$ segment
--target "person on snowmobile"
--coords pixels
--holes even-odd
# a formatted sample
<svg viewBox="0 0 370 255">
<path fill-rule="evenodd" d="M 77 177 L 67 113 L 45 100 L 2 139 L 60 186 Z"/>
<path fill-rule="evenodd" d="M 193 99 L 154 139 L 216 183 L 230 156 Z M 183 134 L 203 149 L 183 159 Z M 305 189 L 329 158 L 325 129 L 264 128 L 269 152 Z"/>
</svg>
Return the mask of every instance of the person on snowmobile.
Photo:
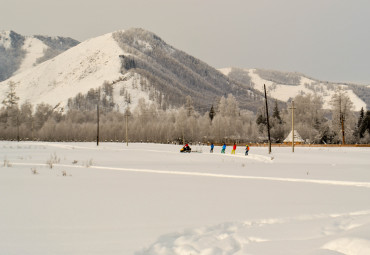
<svg viewBox="0 0 370 255">
<path fill-rule="evenodd" d="M 189 152 L 190 154 L 191 150 L 190 146 L 186 143 L 182 149 L 181 148 L 180 152 Z"/>
</svg>

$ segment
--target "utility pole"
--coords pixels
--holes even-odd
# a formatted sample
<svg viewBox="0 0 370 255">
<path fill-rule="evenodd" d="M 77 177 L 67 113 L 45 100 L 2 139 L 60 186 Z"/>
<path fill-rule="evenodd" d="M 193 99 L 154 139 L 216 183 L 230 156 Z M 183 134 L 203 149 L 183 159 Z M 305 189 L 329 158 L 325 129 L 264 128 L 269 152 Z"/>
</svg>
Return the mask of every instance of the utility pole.
<svg viewBox="0 0 370 255">
<path fill-rule="evenodd" d="M 344 113 L 342 112 L 341 105 L 341 99 L 342 95 L 340 92 L 339 97 L 339 114 L 341 126 L 342 136 L 342 145 L 346 144 L 345 143 L 345 138 L 344 123 Z"/>
<path fill-rule="evenodd" d="M 267 98 L 266 87 L 264 83 L 264 92 L 265 98 L 266 110 L 267 124 L 268 138 L 269 154 L 271 153 L 271 142 L 270 131 L 269 120 L 268 107 Z"/>
<path fill-rule="evenodd" d="M 292 101 L 292 105 L 290 109 L 292 110 L 292 152 L 294 152 L 294 136 L 295 138 L 294 131 L 294 109 L 296 109 L 294 106 L 294 101 Z"/>
<path fill-rule="evenodd" d="M 32 137 L 31 138 L 33 142 L 34 140 L 34 120 L 32 116 L 31 117 L 31 133 L 32 131 L 31 135 Z"/>
<path fill-rule="evenodd" d="M 99 146 L 99 101 L 97 104 L 97 146 Z"/>
<path fill-rule="evenodd" d="M 128 121 L 129 113 L 127 110 L 125 114 L 125 118 L 126 126 L 125 124 L 126 128 L 126 146 L 128 146 Z"/>
<path fill-rule="evenodd" d="M 17 140 L 19 143 L 20 139 L 20 131 L 19 116 L 19 111 L 17 114 Z"/>
<path fill-rule="evenodd" d="M 97 146 L 99 146 L 99 109 L 100 93 L 100 88 L 98 92 L 97 91 L 98 96 L 97 103 Z"/>
</svg>

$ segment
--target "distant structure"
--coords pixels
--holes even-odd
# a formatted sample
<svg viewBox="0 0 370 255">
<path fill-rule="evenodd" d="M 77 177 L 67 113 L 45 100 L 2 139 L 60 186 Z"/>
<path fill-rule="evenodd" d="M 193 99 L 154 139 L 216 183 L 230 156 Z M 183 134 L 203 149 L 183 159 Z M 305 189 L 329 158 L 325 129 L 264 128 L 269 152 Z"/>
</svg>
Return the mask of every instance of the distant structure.
<svg viewBox="0 0 370 255">
<path fill-rule="evenodd" d="M 294 143 L 297 144 L 303 144 L 304 142 L 304 141 L 297 131 L 295 129 L 294 131 Z M 283 142 L 285 144 L 291 144 L 293 139 L 291 138 L 293 138 L 292 133 L 293 133 L 292 130 Z"/>
</svg>

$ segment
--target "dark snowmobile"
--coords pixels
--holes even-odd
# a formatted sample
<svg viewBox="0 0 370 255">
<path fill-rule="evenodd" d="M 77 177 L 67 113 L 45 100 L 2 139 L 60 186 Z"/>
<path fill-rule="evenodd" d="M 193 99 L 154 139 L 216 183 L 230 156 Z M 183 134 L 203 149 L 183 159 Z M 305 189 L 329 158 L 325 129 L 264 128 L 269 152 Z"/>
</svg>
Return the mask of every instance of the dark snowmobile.
<svg viewBox="0 0 370 255">
<path fill-rule="evenodd" d="M 190 153 L 191 152 L 191 148 L 187 145 L 186 145 L 179 151 L 182 153 Z"/>
</svg>

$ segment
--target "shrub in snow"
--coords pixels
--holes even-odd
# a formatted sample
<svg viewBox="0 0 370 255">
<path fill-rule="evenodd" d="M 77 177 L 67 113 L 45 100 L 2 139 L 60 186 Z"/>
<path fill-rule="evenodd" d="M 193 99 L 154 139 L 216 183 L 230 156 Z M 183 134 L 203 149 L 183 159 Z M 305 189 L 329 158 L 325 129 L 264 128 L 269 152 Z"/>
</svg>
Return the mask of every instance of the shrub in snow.
<svg viewBox="0 0 370 255">
<path fill-rule="evenodd" d="M 12 167 L 11 163 L 8 161 L 10 160 L 4 159 L 4 163 L 3 166 L 6 167 Z"/>
<path fill-rule="evenodd" d="M 86 165 L 85 163 L 86 168 L 87 168 L 93 165 L 93 159 L 88 160 L 90 161 L 86 161 Z"/>
<path fill-rule="evenodd" d="M 60 162 L 60 158 L 58 157 L 57 156 L 55 152 L 54 154 L 52 154 L 49 160 L 47 160 L 46 164 L 48 165 L 50 169 L 52 169 L 54 164 L 58 163 Z"/>
</svg>

